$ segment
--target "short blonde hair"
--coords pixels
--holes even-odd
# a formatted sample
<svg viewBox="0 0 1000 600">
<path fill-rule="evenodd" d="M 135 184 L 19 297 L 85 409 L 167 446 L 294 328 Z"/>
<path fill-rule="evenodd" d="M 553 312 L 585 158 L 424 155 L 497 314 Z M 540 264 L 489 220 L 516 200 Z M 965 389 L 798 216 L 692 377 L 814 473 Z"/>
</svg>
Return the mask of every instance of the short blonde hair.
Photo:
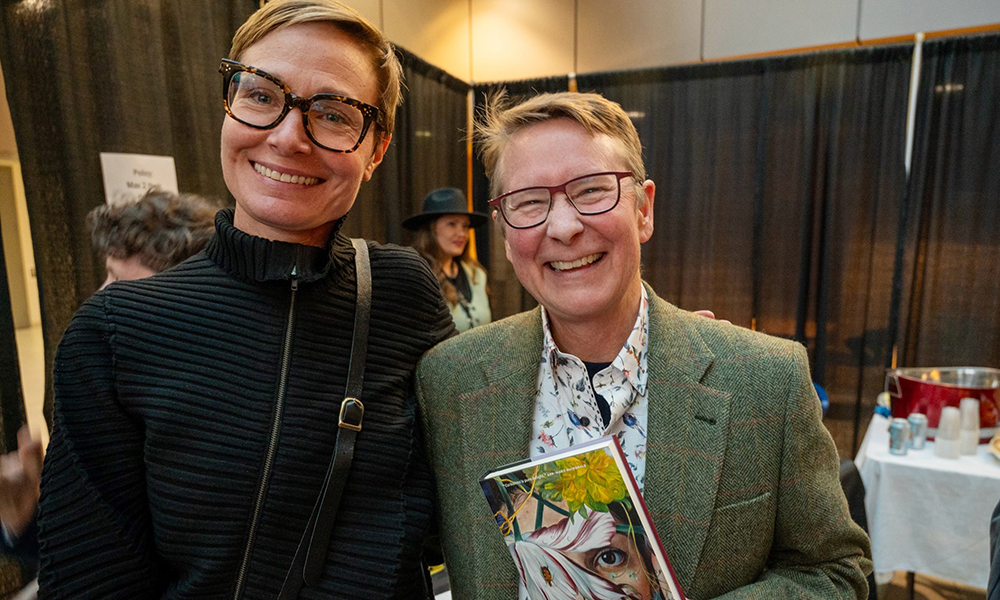
<svg viewBox="0 0 1000 600">
<path fill-rule="evenodd" d="M 371 58 L 378 80 L 379 108 L 383 114 L 380 123 L 375 123 L 381 138 L 393 131 L 396 110 L 401 101 L 401 91 L 403 74 L 401 65 L 391 44 L 375 26 L 357 11 L 334 0 L 273 0 L 252 14 L 234 35 L 229 56 L 230 60 L 238 60 L 247 49 L 271 32 L 302 23 L 330 23 L 352 38 Z"/>
<path fill-rule="evenodd" d="M 620 105 L 595 93 L 564 92 L 540 94 L 511 107 L 505 92 L 501 92 L 487 99 L 485 110 L 476 122 L 476 138 L 479 144 L 479 152 L 490 182 L 491 196 L 495 197 L 508 190 L 502 190 L 500 181 L 501 159 L 511 137 L 517 132 L 531 125 L 558 118 L 567 118 L 579 124 L 591 135 L 605 134 L 618 143 L 628 168 L 633 174 L 639 191 L 646 177 L 642 156 L 642 146 L 635 126 Z M 636 205 L 641 206 L 645 201 L 645 195 L 639 192 Z"/>
</svg>

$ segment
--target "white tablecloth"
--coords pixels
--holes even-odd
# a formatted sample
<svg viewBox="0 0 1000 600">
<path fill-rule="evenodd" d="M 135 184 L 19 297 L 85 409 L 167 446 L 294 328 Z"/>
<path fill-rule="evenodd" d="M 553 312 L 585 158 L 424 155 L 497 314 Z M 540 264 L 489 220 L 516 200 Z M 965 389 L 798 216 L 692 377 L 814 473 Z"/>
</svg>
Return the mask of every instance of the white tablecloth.
<svg viewBox="0 0 1000 600">
<path fill-rule="evenodd" d="M 903 570 L 927 574 L 983 589 L 987 585 L 990 565 L 989 542 L 989 523 L 994 508 L 1000 498 L 1000 461 L 989 453 L 985 444 L 980 445 L 977 456 L 963 456 L 957 460 L 939 458 L 933 454 L 933 443 L 928 442 L 926 448 L 919 451 L 909 450 L 905 457 L 888 453 L 888 419 L 875 414 L 855 461 L 866 489 L 866 509 L 876 572 Z"/>
</svg>

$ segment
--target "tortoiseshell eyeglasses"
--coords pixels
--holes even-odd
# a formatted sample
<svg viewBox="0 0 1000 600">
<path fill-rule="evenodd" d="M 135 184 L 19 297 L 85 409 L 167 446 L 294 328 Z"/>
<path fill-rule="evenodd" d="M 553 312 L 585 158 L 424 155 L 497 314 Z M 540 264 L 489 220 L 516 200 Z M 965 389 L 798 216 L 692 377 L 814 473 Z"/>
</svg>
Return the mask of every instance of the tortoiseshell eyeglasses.
<svg viewBox="0 0 1000 600">
<path fill-rule="evenodd" d="M 310 97 L 301 97 L 291 92 L 290 88 L 278 78 L 254 67 L 223 58 L 220 68 L 223 78 L 224 104 L 227 114 L 239 122 L 257 129 L 270 129 L 276 127 L 293 108 L 300 109 L 304 128 L 309 139 L 319 147 L 335 152 L 350 153 L 359 148 L 371 125 L 381 126 L 381 112 L 379 108 L 352 98 L 331 94 L 317 94 Z"/>
</svg>

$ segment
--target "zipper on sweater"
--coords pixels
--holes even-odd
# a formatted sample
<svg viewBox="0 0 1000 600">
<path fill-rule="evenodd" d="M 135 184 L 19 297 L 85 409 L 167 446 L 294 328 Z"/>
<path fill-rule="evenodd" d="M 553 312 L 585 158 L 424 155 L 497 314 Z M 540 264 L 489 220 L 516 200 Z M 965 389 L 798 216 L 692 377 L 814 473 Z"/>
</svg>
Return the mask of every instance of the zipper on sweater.
<svg viewBox="0 0 1000 600">
<path fill-rule="evenodd" d="M 263 470 L 254 506 L 250 529 L 239 570 L 234 600 L 239 600 L 242 595 L 251 552 L 254 544 L 256 531 L 264 498 L 272 467 L 277 445 L 287 385 L 294 321 L 295 303 L 298 287 L 296 266 L 293 266 L 291 273 L 291 296 L 281 361 L 279 385 L 268 447 Z"/>
</svg>

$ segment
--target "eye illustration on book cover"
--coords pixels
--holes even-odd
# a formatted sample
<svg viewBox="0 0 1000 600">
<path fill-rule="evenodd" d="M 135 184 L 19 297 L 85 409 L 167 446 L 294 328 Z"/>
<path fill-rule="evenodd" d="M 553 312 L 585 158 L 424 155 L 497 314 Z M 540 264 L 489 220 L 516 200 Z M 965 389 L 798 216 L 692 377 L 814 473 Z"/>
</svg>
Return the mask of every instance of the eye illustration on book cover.
<svg viewBox="0 0 1000 600">
<path fill-rule="evenodd" d="M 682 595 L 673 592 L 670 569 L 654 555 L 655 535 L 646 530 L 629 489 L 611 453 L 616 447 L 606 445 L 593 450 L 485 478 L 481 482 L 499 528 L 512 555 L 529 600 L 682 600 Z"/>
</svg>

